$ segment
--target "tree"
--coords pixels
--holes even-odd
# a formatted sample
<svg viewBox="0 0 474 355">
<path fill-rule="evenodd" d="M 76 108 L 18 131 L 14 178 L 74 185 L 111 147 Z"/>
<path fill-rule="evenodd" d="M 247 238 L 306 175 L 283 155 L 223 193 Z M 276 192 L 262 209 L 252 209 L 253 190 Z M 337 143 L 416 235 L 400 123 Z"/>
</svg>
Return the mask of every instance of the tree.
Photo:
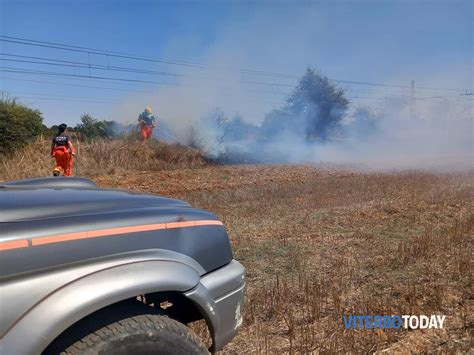
<svg viewBox="0 0 474 355">
<path fill-rule="evenodd" d="M 358 107 L 353 114 L 353 120 L 349 123 L 348 129 L 353 136 L 358 139 L 366 139 L 376 133 L 378 129 L 378 118 L 374 112 L 367 107 Z"/>
<path fill-rule="evenodd" d="M 89 140 L 99 138 L 114 138 L 114 128 L 116 123 L 113 121 L 106 121 L 104 120 L 100 121 L 94 118 L 89 114 L 83 114 L 81 117 L 81 123 L 77 125 L 74 129 L 81 137 L 80 138 Z"/>
<path fill-rule="evenodd" d="M 223 145 L 225 137 L 225 128 L 229 120 L 229 119 L 221 108 L 217 108 L 211 112 L 208 118 L 209 122 L 209 126 L 213 128 L 215 133 L 216 142 L 219 146 Z"/>
<path fill-rule="evenodd" d="M 216 108 L 207 115 L 201 118 L 198 126 L 193 129 L 195 129 L 194 136 L 195 134 L 194 140 L 202 145 L 201 149 L 207 152 L 212 157 L 216 158 L 225 151 L 225 146 L 224 142 L 225 138 L 225 127 L 229 119 L 221 108 Z"/>
<path fill-rule="evenodd" d="M 21 104 L 17 103 L 15 99 L 0 99 L 0 155 L 10 154 L 15 150 L 20 148 L 45 132 L 46 127 L 42 124 L 43 120 L 41 112 L 27 107 Z"/>
<path fill-rule="evenodd" d="M 244 121 L 240 114 L 235 114 L 232 118 L 225 122 L 224 129 L 224 137 L 223 137 L 226 142 L 232 142 L 241 141 L 246 139 L 258 137 L 259 133 L 259 127 L 250 123 Z"/>
<path fill-rule="evenodd" d="M 296 87 L 287 100 L 283 108 L 270 112 L 265 118 L 262 128 L 266 134 L 271 136 L 283 133 L 294 133 L 298 135 L 303 134 L 307 141 L 311 141 L 319 139 L 324 140 L 329 140 L 332 134 L 336 132 L 341 126 L 341 123 L 348 106 L 349 102 L 345 95 L 344 90 L 331 83 L 329 79 L 313 69 L 308 68 Z"/>
</svg>

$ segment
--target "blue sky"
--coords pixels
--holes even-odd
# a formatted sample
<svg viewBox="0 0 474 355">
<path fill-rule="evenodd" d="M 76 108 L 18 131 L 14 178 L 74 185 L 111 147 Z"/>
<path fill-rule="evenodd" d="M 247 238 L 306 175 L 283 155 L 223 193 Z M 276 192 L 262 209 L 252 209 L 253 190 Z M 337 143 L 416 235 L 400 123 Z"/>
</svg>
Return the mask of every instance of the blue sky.
<svg viewBox="0 0 474 355">
<path fill-rule="evenodd" d="M 416 85 L 442 88 L 437 95 L 460 94 L 443 88 L 473 89 L 473 1 L 465 1 L 256 1 L 90 1 L 0 0 L 0 35 L 73 45 L 127 53 L 137 56 L 185 61 L 203 64 L 204 70 L 183 66 L 113 58 L 108 59 L 111 65 L 167 72 L 181 75 L 176 77 L 94 70 L 0 60 L 0 67 L 47 71 L 71 75 L 89 75 L 173 83 L 177 85 L 164 85 L 14 73 L 0 71 L 0 88 L 43 112 L 46 125 L 61 122 L 76 123 L 82 113 L 90 113 L 98 118 L 132 121 L 144 106 L 152 104 L 157 114 L 175 121 L 186 120 L 188 116 L 200 116 L 217 105 L 231 112 L 239 112 L 251 120 L 258 121 L 266 112 L 280 103 L 297 80 L 291 78 L 246 74 L 238 70 L 244 69 L 300 75 L 309 64 L 331 78 L 347 80 L 408 85 L 416 79 Z M 0 53 L 106 65 L 106 56 L 0 42 Z M 345 84 L 356 102 L 373 103 L 379 95 L 406 94 L 406 90 Z M 14 59 L 19 57 L 0 56 L 4 59 Z M 426 91 L 418 90 L 416 94 L 425 95 Z"/>
</svg>

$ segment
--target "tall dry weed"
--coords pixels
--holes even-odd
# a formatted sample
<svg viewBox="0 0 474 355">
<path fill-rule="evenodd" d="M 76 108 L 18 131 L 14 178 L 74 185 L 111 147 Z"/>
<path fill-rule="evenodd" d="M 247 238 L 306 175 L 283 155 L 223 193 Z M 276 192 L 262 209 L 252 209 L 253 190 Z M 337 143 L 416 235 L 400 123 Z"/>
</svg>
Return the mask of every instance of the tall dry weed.
<svg viewBox="0 0 474 355">
<path fill-rule="evenodd" d="M 176 144 L 166 144 L 155 140 L 145 141 L 139 141 L 130 137 L 111 140 L 100 139 L 89 142 L 75 142 L 77 157 L 74 164 L 73 175 L 89 177 L 123 171 L 134 171 L 138 172 L 181 168 L 198 167 L 205 164 L 203 157 L 199 151 Z M 40 136 L 36 141 L 17 151 L 13 155 L 0 158 L 0 180 L 10 180 L 26 178 L 50 176 L 54 165 L 54 159 L 50 158 L 50 141 Z"/>
</svg>

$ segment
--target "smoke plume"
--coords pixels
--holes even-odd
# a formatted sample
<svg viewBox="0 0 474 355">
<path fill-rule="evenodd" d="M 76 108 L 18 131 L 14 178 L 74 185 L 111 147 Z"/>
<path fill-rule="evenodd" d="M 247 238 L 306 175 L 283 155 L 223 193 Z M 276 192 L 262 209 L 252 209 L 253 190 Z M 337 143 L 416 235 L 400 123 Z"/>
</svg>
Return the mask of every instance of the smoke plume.
<svg viewBox="0 0 474 355">
<path fill-rule="evenodd" d="M 413 96 L 408 89 L 392 90 L 342 84 L 329 80 L 325 85 L 333 87 L 324 94 L 313 90 L 314 96 L 295 95 L 308 66 L 321 69 L 321 77 L 358 78 L 357 70 L 364 71 L 374 66 L 385 76 L 371 78 L 376 81 L 409 84 L 412 76 L 440 87 L 472 87 L 472 63 L 455 63 L 441 67 L 397 67 L 397 64 L 379 60 L 385 38 L 371 31 L 372 48 L 358 44 L 358 37 L 343 26 L 339 29 L 328 22 L 328 18 L 337 19 L 338 12 L 323 14 L 314 9 L 303 7 L 275 6 L 271 12 L 257 9 L 252 15 L 246 14 L 245 21 L 226 25 L 195 59 L 199 67 L 181 68 L 179 77 L 169 83 L 126 98 L 113 114 L 123 122 L 134 123 L 138 114 L 147 105 L 152 105 L 159 120 L 168 127 L 167 135 L 184 144 L 201 147 L 208 156 L 228 162 L 259 162 L 326 163 L 347 164 L 376 169 L 409 168 L 472 168 L 473 151 L 472 140 L 473 96 L 463 95 L 459 92 L 443 92 L 417 91 Z M 194 42 L 192 38 L 176 38 L 175 45 L 166 53 L 169 58 L 180 58 L 185 48 L 177 44 Z M 345 38 L 335 52 L 326 51 L 326 43 L 337 43 L 341 38 Z M 359 101 L 358 91 L 368 90 L 369 101 Z M 363 60 L 355 60 L 350 51 L 358 52 Z"/>
</svg>

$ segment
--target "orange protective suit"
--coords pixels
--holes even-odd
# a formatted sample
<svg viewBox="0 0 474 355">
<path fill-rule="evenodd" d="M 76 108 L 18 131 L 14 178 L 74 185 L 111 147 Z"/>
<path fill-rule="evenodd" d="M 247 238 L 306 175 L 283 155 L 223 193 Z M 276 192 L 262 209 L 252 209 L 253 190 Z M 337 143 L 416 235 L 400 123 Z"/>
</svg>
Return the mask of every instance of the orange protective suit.
<svg viewBox="0 0 474 355">
<path fill-rule="evenodd" d="M 56 165 L 54 169 L 56 171 L 63 171 L 65 177 L 66 176 L 72 176 L 73 159 L 73 155 L 69 152 L 67 147 L 63 146 L 53 147 L 53 154 L 56 161 Z"/>
<path fill-rule="evenodd" d="M 153 130 L 154 126 L 152 125 L 141 124 L 140 126 L 140 130 L 141 138 L 144 139 L 149 139 L 153 134 Z"/>
</svg>

